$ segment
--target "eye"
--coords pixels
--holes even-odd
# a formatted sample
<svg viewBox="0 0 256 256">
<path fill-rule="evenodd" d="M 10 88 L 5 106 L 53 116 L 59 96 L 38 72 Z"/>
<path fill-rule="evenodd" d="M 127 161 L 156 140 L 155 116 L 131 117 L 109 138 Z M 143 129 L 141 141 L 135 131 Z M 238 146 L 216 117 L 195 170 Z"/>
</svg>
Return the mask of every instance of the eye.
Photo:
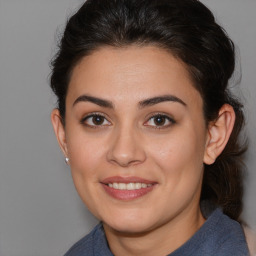
<svg viewBox="0 0 256 256">
<path fill-rule="evenodd" d="M 96 114 L 91 114 L 85 117 L 81 120 L 81 123 L 87 126 L 91 127 L 104 126 L 108 126 L 112 124 L 106 119 L 106 117 L 100 114 L 94 113 Z"/>
<path fill-rule="evenodd" d="M 157 114 L 153 116 L 143 125 L 154 127 L 152 128 L 166 128 L 170 126 L 176 122 L 170 117 L 166 115 L 162 114 Z"/>
</svg>

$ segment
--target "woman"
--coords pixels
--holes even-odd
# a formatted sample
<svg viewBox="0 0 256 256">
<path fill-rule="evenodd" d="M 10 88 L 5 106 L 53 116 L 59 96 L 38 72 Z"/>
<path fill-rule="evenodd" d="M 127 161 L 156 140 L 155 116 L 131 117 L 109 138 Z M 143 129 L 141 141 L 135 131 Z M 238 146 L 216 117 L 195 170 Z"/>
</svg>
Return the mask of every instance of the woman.
<svg viewBox="0 0 256 256">
<path fill-rule="evenodd" d="M 58 108 L 53 110 L 51 118 L 58 141 L 72 172 L 74 183 L 80 196 L 89 209 L 101 222 L 92 232 L 72 247 L 66 255 L 221 255 L 249 255 L 243 231 L 238 221 L 242 208 L 242 176 L 241 156 L 244 151 L 237 138 L 244 123 L 242 106 L 231 94 L 227 86 L 234 69 L 234 45 L 225 32 L 215 21 L 211 12 L 197 0 L 88 0 L 68 22 L 61 42 L 59 51 L 53 63 L 51 86 L 58 98 Z"/>
</svg>

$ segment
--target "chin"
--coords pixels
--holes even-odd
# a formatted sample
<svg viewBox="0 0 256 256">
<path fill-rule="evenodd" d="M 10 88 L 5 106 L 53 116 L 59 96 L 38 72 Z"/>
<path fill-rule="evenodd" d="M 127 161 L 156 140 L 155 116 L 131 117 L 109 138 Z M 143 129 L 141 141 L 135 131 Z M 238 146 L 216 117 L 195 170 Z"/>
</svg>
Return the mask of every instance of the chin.
<svg viewBox="0 0 256 256">
<path fill-rule="evenodd" d="M 127 215 L 129 216 L 122 214 L 124 215 L 114 216 L 114 215 L 109 219 L 103 219 L 103 223 L 109 227 L 117 232 L 128 234 L 134 234 L 144 233 L 149 231 L 153 229 L 154 225 L 154 221 L 153 220 L 148 218 L 144 215 Z"/>
<path fill-rule="evenodd" d="M 116 232 L 128 235 L 133 235 L 145 233 L 149 232 L 150 230 L 147 225 L 140 225 L 128 223 L 127 224 L 123 224 L 117 223 L 118 224 L 113 223 L 112 225 L 112 222 L 109 226 L 107 223 L 108 226 Z"/>
</svg>

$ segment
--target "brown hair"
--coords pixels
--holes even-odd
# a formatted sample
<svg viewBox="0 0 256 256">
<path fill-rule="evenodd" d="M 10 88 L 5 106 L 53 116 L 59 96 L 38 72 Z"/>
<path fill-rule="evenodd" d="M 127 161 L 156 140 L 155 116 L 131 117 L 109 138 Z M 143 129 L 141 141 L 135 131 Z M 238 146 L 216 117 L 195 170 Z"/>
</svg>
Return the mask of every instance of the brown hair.
<svg viewBox="0 0 256 256">
<path fill-rule="evenodd" d="M 204 177 L 201 196 L 201 200 L 207 200 L 221 207 L 225 213 L 234 219 L 238 219 L 242 209 L 242 172 L 243 168 L 242 156 L 245 151 L 238 138 L 244 123 L 243 106 L 231 93 L 228 88 L 228 82 L 234 70 L 235 62 L 234 44 L 223 29 L 216 23 L 213 15 L 209 9 L 200 2 L 195 0 L 87 0 L 75 15 L 71 17 L 67 23 L 65 31 L 59 46 L 59 50 L 52 63 L 51 87 L 58 98 L 58 107 L 64 122 L 65 118 L 65 101 L 71 73 L 75 65 L 85 56 L 103 46 L 123 47 L 131 44 L 146 45 L 152 44 L 168 50 L 186 64 L 193 78 L 195 87 L 200 93 L 204 102 L 204 112 L 206 124 L 217 118 L 219 110 L 223 104 L 229 104 L 234 108 L 236 115 L 234 130 L 225 149 L 213 165 L 205 165 Z"/>
</svg>

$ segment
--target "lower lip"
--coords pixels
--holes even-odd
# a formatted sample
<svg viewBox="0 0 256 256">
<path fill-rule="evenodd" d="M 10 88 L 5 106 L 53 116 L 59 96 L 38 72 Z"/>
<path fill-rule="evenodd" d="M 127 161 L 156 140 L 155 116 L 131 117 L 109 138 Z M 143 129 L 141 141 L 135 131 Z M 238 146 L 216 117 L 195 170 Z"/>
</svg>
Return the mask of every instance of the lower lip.
<svg viewBox="0 0 256 256">
<path fill-rule="evenodd" d="M 102 184 L 105 191 L 112 197 L 119 200 L 123 200 L 126 201 L 136 199 L 141 197 L 147 194 L 153 190 L 155 185 L 150 186 L 150 187 L 133 190 L 120 190 L 112 188 L 105 184 Z"/>
</svg>

